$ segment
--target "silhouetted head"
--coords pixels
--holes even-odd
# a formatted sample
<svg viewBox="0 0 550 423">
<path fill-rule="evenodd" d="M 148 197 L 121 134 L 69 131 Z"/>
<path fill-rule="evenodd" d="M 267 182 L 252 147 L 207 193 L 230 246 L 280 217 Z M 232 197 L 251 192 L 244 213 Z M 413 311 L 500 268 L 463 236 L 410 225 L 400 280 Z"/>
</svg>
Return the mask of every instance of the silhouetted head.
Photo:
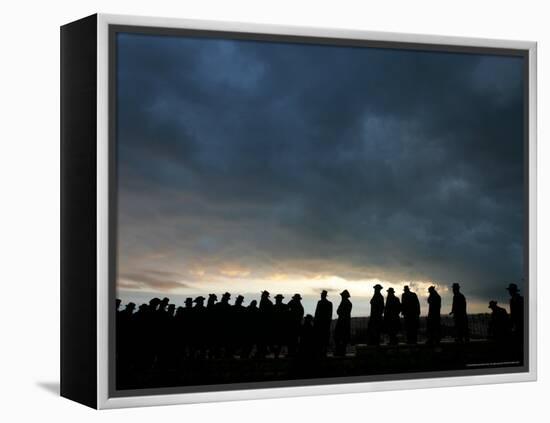
<svg viewBox="0 0 550 423">
<path fill-rule="evenodd" d="M 141 304 L 139 307 L 138 311 L 143 312 L 148 310 L 149 306 L 146 304 Z"/>
<path fill-rule="evenodd" d="M 176 314 L 175 312 L 176 317 L 180 317 L 183 313 L 184 309 L 185 311 L 184 307 L 180 306 L 178 306 L 176 310 Z"/>
<path fill-rule="evenodd" d="M 436 291 L 435 286 L 431 285 L 433 286 L 428 287 L 428 292 L 431 293 L 435 293 Z"/>
<path fill-rule="evenodd" d="M 374 288 L 375 292 L 380 292 L 383 288 L 384 287 L 379 284 L 375 284 L 373 288 Z"/>
<path fill-rule="evenodd" d="M 120 299 L 116 299 L 116 310 L 118 311 L 120 307 L 121 303 L 121 300 Z"/>
<path fill-rule="evenodd" d="M 394 288 L 391 287 L 387 289 L 388 296 L 393 296 L 395 292 Z"/>
<path fill-rule="evenodd" d="M 304 324 L 311 325 L 313 321 L 313 316 L 311 314 L 307 314 L 304 318 Z"/>
<path fill-rule="evenodd" d="M 296 293 L 295 293 L 292 298 L 294 300 L 298 301 L 302 300 L 302 298 L 300 294 Z"/>
<path fill-rule="evenodd" d="M 238 295 L 235 301 L 235 304 L 238 305 L 242 305 L 242 304 L 244 300 L 244 296 L 240 295 Z"/>
<path fill-rule="evenodd" d="M 283 299 L 284 299 L 284 296 L 282 294 L 278 294 L 274 297 L 275 299 L 277 304 L 281 304 Z"/>
<path fill-rule="evenodd" d="M 326 290 L 323 290 L 321 293 L 321 298 L 324 299 L 327 297 L 328 293 Z"/>
<path fill-rule="evenodd" d="M 176 308 L 174 304 L 169 304 L 168 307 L 168 313 L 171 315 L 173 315 L 175 311 L 175 307 Z"/>
<path fill-rule="evenodd" d="M 200 296 L 196 297 L 193 301 L 198 305 L 203 305 L 204 303 L 205 298 L 203 296 Z"/>
<path fill-rule="evenodd" d="M 189 308 L 192 307 L 193 302 L 193 298 L 189 297 L 185 299 L 185 306 Z"/>
<path fill-rule="evenodd" d="M 257 300 L 252 300 L 249 306 L 251 308 L 257 308 Z"/>
<path fill-rule="evenodd" d="M 459 292 L 460 292 L 460 287 L 459 283 L 453 283 L 452 286 L 453 293 L 455 293 L 455 294 Z"/>
<path fill-rule="evenodd" d="M 509 292 L 511 295 L 519 292 L 519 290 L 517 284 L 514 283 L 510 283 L 508 287 L 506 288 Z"/>
<path fill-rule="evenodd" d="M 405 293 L 411 292 L 410 291 L 410 289 L 408 285 L 405 285 L 403 289 Z"/>
<path fill-rule="evenodd" d="M 489 303 L 488 309 L 489 308 L 493 310 L 497 307 L 497 301 L 491 300 Z"/>
<path fill-rule="evenodd" d="M 350 298 L 350 295 L 348 290 L 346 289 L 340 293 L 340 296 L 343 298 Z"/>
<path fill-rule="evenodd" d="M 222 296 L 221 301 L 225 303 L 226 303 L 230 300 L 231 296 L 231 294 L 227 292 L 225 292 Z"/>
<path fill-rule="evenodd" d="M 135 310 L 136 304 L 132 302 L 131 302 L 127 304 L 125 308 L 125 311 L 131 314 Z"/>
<path fill-rule="evenodd" d="M 155 311 L 161 302 L 159 298 L 155 297 L 149 301 L 149 305 L 148 309 L 151 311 Z"/>
<path fill-rule="evenodd" d="M 268 291 L 262 291 L 261 294 L 261 298 L 269 298 L 270 294 Z"/>
<path fill-rule="evenodd" d="M 208 304 L 214 304 L 217 300 L 217 295 L 215 294 L 209 294 L 208 299 Z"/>
<path fill-rule="evenodd" d="M 170 299 L 166 297 L 164 297 L 160 303 L 159 306 L 159 310 L 164 311 L 165 311 L 167 306 L 168 306 Z"/>
</svg>

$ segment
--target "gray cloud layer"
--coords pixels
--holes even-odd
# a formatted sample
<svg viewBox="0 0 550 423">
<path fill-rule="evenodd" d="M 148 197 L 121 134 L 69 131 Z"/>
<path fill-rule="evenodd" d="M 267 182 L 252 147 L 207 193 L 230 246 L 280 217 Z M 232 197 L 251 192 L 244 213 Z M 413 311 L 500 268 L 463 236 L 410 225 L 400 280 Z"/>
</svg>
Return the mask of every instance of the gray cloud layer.
<svg viewBox="0 0 550 423">
<path fill-rule="evenodd" d="M 118 39 L 118 146 L 120 250 L 121 272 L 135 272 L 137 256 L 159 253 L 175 255 L 183 267 L 199 263 L 238 262 L 260 274 L 302 266 L 351 279 L 375 278 L 436 280 L 445 283 L 459 281 L 471 295 L 479 298 L 504 297 L 504 283 L 520 279 L 523 273 L 523 63 L 521 58 L 483 55 L 184 38 L 122 34 Z"/>
</svg>

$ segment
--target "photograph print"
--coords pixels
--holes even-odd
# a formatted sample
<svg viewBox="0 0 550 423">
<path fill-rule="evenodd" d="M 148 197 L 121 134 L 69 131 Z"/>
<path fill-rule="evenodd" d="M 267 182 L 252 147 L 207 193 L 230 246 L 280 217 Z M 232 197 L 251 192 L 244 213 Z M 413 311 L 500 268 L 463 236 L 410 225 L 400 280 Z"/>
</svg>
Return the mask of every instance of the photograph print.
<svg viewBox="0 0 550 423">
<path fill-rule="evenodd" d="M 527 354 L 528 237 L 526 119 L 527 55 L 522 51 L 292 37 L 182 30 L 163 33 L 161 28 L 122 27 L 111 34 L 114 131 L 110 140 L 114 153 L 114 201 L 111 211 L 116 227 L 112 312 L 114 317 L 114 388 L 116 392 L 158 393 L 168 389 L 192 392 L 207 389 L 235 389 L 519 372 L 525 370 Z"/>
</svg>

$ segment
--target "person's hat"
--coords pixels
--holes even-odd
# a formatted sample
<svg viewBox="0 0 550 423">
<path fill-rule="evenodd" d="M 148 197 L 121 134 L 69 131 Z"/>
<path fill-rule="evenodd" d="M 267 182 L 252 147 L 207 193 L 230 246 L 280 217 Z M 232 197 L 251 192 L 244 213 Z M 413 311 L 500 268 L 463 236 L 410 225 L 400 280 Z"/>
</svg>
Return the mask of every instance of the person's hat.
<svg viewBox="0 0 550 423">
<path fill-rule="evenodd" d="M 222 296 L 222 298 L 230 298 L 231 296 L 232 295 L 228 292 L 225 292 Z"/>
<path fill-rule="evenodd" d="M 435 286 L 431 285 L 433 286 L 429 286 L 428 289 L 428 291 L 432 291 L 435 290 Z"/>
<path fill-rule="evenodd" d="M 393 290 L 395 289 L 391 287 L 387 289 L 387 292 L 390 293 L 394 293 L 395 291 Z"/>
<path fill-rule="evenodd" d="M 168 304 L 170 300 L 169 299 L 168 297 L 164 297 L 161 302 L 165 304 Z"/>
<path fill-rule="evenodd" d="M 126 307 L 128 309 L 133 309 L 131 310 L 135 309 L 136 305 L 135 303 L 131 302 L 127 304 Z"/>
<path fill-rule="evenodd" d="M 273 298 L 278 299 L 284 299 L 284 296 L 282 294 L 278 294 Z"/>
<path fill-rule="evenodd" d="M 293 295 L 292 299 L 301 300 L 302 298 L 300 294 L 297 293 Z"/>
<path fill-rule="evenodd" d="M 410 289 L 408 285 L 404 285 L 403 289 L 405 290 L 409 290 Z"/>
<path fill-rule="evenodd" d="M 264 296 L 268 296 L 271 294 L 266 290 L 265 290 L 260 293 Z"/>
<path fill-rule="evenodd" d="M 212 299 L 217 300 L 217 295 L 215 294 L 209 294 L 209 298 L 214 298 Z"/>
<path fill-rule="evenodd" d="M 372 288 L 377 289 L 383 289 L 383 286 L 379 285 L 381 284 L 377 284 Z"/>
<path fill-rule="evenodd" d="M 452 286 L 452 288 L 460 288 L 460 284 L 458 283 L 453 283 Z"/>
<path fill-rule="evenodd" d="M 497 305 L 497 301 L 491 300 L 489 303 L 489 304 L 488 308 L 492 308 L 496 306 Z"/>
<path fill-rule="evenodd" d="M 150 306 L 151 305 L 154 304 L 158 304 L 162 301 L 159 298 L 155 297 L 153 298 L 149 301 Z"/>
<path fill-rule="evenodd" d="M 237 302 L 239 300 L 244 300 L 244 296 L 242 295 L 238 295 L 236 298 Z"/>
<path fill-rule="evenodd" d="M 345 290 L 343 290 L 340 294 L 342 297 L 349 298 L 350 296 L 349 292 L 346 288 Z"/>
<path fill-rule="evenodd" d="M 193 302 L 193 298 L 189 297 L 185 299 L 185 304 L 189 304 Z"/>
<path fill-rule="evenodd" d="M 193 302 L 197 303 L 198 302 L 203 302 L 205 299 L 205 297 L 201 296 L 196 297 L 193 301 Z M 214 294 L 209 294 L 212 295 Z"/>
<path fill-rule="evenodd" d="M 328 293 L 328 291 L 326 290 L 322 290 L 321 295 L 327 295 Z"/>
<path fill-rule="evenodd" d="M 517 284 L 513 283 L 510 283 L 508 287 L 506 289 L 510 292 L 518 292 L 519 290 Z"/>
</svg>

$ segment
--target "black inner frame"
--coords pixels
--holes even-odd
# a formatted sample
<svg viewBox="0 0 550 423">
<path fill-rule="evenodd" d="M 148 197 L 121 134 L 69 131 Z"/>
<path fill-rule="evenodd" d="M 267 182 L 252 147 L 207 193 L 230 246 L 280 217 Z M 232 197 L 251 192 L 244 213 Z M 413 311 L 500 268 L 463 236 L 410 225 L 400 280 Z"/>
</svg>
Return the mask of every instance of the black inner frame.
<svg viewBox="0 0 550 423">
<path fill-rule="evenodd" d="M 384 381 L 500 374 L 507 373 L 523 373 L 529 371 L 529 255 L 529 82 L 529 50 L 504 48 L 460 46 L 454 45 L 337 38 L 206 30 L 109 24 L 108 29 L 108 173 L 108 255 L 109 259 L 108 270 L 108 393 L 108 397 L 122 397 L 146 395 L 158 395 L 273 388 Z M 116 341 L 115 309 L 117 272 L 118 238 L 118 185 L 117 162 L 117 100 L 116 96 L 117 46 L 116 37 L 118 33 L 127 33 L 160 36 L 179 36 L 286 43 L 378 48 L 399 50 L 428 51 L 447 53 L 476 54 L 522 57 L 523 61 L 523 77 L 524 107 L 523 111 L 524 177 L 524 300 L 527 305 L 524 309 L 524 331 L 523 366 L 508 367 L 475 368 L 468 370 L 399 373 L 383 375 L 342 377 L 226 384 L 121 390 L 116 389 Z"/>
</svg>

